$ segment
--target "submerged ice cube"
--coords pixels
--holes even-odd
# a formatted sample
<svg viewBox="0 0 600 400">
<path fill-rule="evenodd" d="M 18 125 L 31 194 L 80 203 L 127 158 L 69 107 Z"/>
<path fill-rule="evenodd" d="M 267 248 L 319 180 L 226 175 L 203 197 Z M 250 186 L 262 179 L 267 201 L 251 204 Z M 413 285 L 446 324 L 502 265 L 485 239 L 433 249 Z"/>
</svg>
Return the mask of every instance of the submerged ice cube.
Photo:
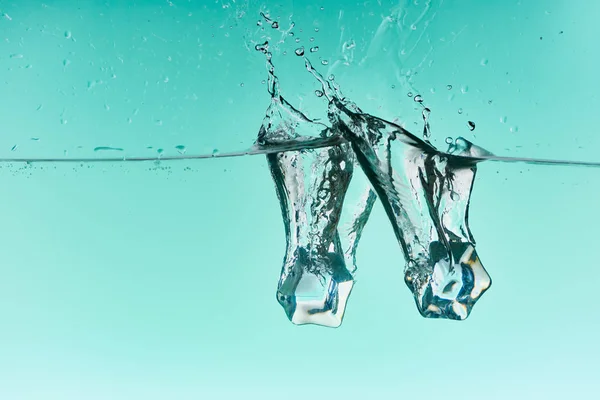
<svg viewBox="0 0 600 400">
<path fill-rule="evenodd" d="M 433 318 L 463 319 L 467 318 L 476 302 L 491 285 L 491 279 L 482 265 L 475 250 L 475 242 L 468 226 L 468 207 L 477 165 L 473 157 L 474 146 L 463 139 L 447 153 L 440 152 L 429 143 L 422 140 L 395 124 L 362 112 L 356 107 L 348 107 L 346 102 L 340 100 L 328 87 L 330 95 L 329 116 L 333 129 L 340 131 L 350 143 L 357 159 L 379 197 L 391 223 L 396 237 L 402 248 L 406 260 L 405 281 L 412 292 L 419 310 L 423 316 Z"/>
<path fill-rule="evenodd" d="M 342 323 L 347 301 L 354 284 L 353 274 L 356 270 L 356 247 L 374 202 L 375 194 L 370 191 L 368 182 L 365 178 L 352 181 L 356 161 L 348 142 L 334 146 L 273 153 L 266 156 L 279 200 L 284 223 L 286 239 L 286 251 L 277 290 L 277 299 L 292 322 L 296 324 L 315 324 L 337 328 Z M 271 102 L 259 132 L 255 146 L 264 149 L 321 140 L 336 135 L 329 127 L 311 120 L 286 101 L 279 93 L 278 85 L 270 59 L 270 54 L 266 51 L 269 73 L 269 91 L 271 95 Z M 343 207 L 349 191 L 353 197 L 348 207 Z"/>
</svg>

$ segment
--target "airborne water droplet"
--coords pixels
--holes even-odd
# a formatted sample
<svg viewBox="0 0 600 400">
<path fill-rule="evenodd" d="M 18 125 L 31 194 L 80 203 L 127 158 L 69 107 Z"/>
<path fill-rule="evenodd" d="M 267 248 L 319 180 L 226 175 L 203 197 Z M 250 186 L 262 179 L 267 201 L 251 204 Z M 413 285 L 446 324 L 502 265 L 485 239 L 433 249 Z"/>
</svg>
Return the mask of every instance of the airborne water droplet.
<svg viewBox="0 0 600 400">
<path fill-rule="evenodd" d="M 304 47 L 300 47 L 295 50 L 295 54 L 298 56 L 303 56 L 304 54 Z"/>
</svg>

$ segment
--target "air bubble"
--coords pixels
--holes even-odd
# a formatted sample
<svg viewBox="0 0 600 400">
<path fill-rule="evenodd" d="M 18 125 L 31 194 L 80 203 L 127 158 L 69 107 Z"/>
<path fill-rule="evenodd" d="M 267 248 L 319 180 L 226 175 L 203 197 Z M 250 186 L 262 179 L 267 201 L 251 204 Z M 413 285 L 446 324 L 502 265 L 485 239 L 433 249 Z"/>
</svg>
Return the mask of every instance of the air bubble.
<svg viewBox="0 0 600 400">
<path fill-rule="evenodd" d="M 463 113 L 463 109 L 461 108 L 458 109 L 458 114 L 462 114 Z"/>
<path fill-rule="evenodd" d="M 305 52 L 304 47 L 300 47 L 295 50 L 295 54 L 298 56 L 303 56 Z"/>
<path fill-rule="evenodd" d="M 422 103 L 423 101 L 423 99 L 421 95 L 417 95 L 414 97 L 414 101 L 418 103 Z"/>
<path fill-rule="evenodd" d="M 451 191 L 450 196 L 453 201 L 457 201 L 460 200 L 460 196 L 459 193 L 455 192 L 456 191 Z"/>
<path fill-rule="evenodd" d="M 445 142 L 447 144 L 452 144 L 453 142 L 453 138 L 451 137 L 446 137 Z"/>
<path fill-rule="evenodd" d="M 409 97 L 413 97 L 413 93 L 412 92 L 408 92 L 407 95 Z"/>
<path fill-rule="evenodd" d="M 331 74 L 330 76 L 329 74 L 328 80 L 331 81 L 335 80 L 335 75 Z"/>
<path fill-rule="evenodd" d="M 310 42 L 314 42 L 315 38 L 313 37 L 312 36 L 309 40 Z"/>
<path fill-rule="evenodd" d="M 324 92 L 320 90 L 316 90 L 315 93 L 315 94 L 317 97 L 321 97 L 324 96 Z"/>
<path fill-rule="evenodd" d="M 319 49 L 319 47 L 317 46 L 310 48 L 310 52 L 312 52 L 313 53 L 318 51 Z"/>
<path fill-rule="evenodd" d="M 475 130 L 475 123 L 472 121 L 468 121 L 468 125 L 470 130 L 473 131 Z"/>
<path fill-rule="evenodd" d="M 321 64 L 323 65 L 327 65 L 329 64 L 328 60 L 323 59 L 322 61 L 321 59 Z"/>
<path fill-rule="evenodd" d="M 452 85 L 448 85 L 446 86 L 447 90 L 451 90 L 452 89 Z"/>
</svg>

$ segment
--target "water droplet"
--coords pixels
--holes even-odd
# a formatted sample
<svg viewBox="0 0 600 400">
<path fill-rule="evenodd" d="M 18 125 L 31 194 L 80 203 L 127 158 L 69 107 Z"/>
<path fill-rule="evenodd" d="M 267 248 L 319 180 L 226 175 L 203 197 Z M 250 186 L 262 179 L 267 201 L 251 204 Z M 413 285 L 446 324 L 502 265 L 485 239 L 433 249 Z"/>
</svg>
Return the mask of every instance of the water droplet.
<svg viewBox="0 0 600 400">
<path fill-rule="evenodd" d="M 490 105 L 494 102 L 492 100 L 488 100 L 488 105 Z"/>
<path fill-rule="evenodd" d="M 262 26 L 262 21 L 258 20 L 257 22 L 257 26 Z"/>
<path fill-rule="evenodd" d="M 500 116 L 500 121 L 501 123 L 505 123 L 507 122 L 507 118 L 506 116 L 502 116 L 501 118 Z"/>
<path fill-rule="evenodd" d="M 302 40 L 300 38 L 296 38 L 295 41 L 297 43 L 298 43 Z"/>
<path fill-rule="evenodd" d="M 240 87 L 244 87 L 244 83 L 242 83 L 244 82 L 240 83 Z"/>
<path fill-rule="evenodd" d="M 475 123 L 472 121 L 468 121 L 468 125 L 471 131 L 474 131 L 475 129 Z"/>
<path fill-rule="evenodd" d="M 278 29 L 279 27 L 279 25 L 277 21 L 273 21 L 271 25 L 272 28 L 274 29 Z"/>
<path fill-rule="evenodd" d="M 261 83 L 262 84 L 266 84 L 266 80 L 262 80 Z"/>
<path fill-rule="evenodd" d="M 313 53 L 318 51 L 319 49 L 319 47 L 317 46 L 310 48 L 310 52 L 312 52 Z"/>
<path fill-rule="evenodd" d="M 175 148 L 180 154 L 184 154 L 186 151 L 186 147 L 183 145 L 179 145 L 175 146 Z"/>
<path fill-rule="evenodd" d="M 268 52 L 268 41 L 266 41 L 262 44 L 259 44 L 255 45 L 255 50 L 260 51 L 265 54 Z"/>
<path fill-rule="evenodd" d="M 408 92 L 407 95 L 409 97 L 413 97 L 413 93 L 412 92 Z"/>
<path fill-rule="evenodd" d="M 110 106 L 107 104 L 104 105 L 106 111 L 110 111 Z"/>
<path fill-rule="evenodd" d="M 452 85 L 448 85 L 446 86 L 447 90 L 451 90 L 452 89 Z"/>
<path fill-rule="evenodd" d="M 330 81 L 334 81 L 335 79 L 335 75 L 331 74 L 331 76 L 330 74 L 328 78 L 329 80 Z"/>
<path fill-rule="evenodd" d="M 214 156 L 218 154 L 219 152 L 219 151 L 216 147 L 214 150 L 213 148 L 212 155 Z"/>
<path fill-rule="evenodd" d="M 304 54 L 304 47 L 300 47 L 295 50 L 295 54 L 298 56 L 303 56 Z"/>
<path fill-rule="evenodd" d="M 391 85 L 391 88 L 394 89 L 397 87 L 395 85 Z"/>
<path fill-rule="evenodd" d="M 321 59 L 321 64 L 323 65 L 327 65 L 329 64 L 328 60 L 323 59 L 322 61 Z"/>
<path fill-rule="evenodd" d="M 446 137 L 445 142 L 447 144 L 452 144 L 453 142 L 453 138 L 451 137 Z"/>
<path fill-rule="evenodd" d="M 17 149 L 18 145 L 16 143 L 11 149 L 11 151 L 15 151 Z"/>
<path fill-rule="evenodd" d="M 315 32 L 319 32 L 319 28 L 317 27 L 315 27 L 314 30 Z"/>
<path fill-rule="evenodd" d="M 464 94 L 467 93 L 469 89 L 468 86 L 464 86 L 461 88 L 461 92 Z"/>
<path fill-rule="evenodd" d="M 483 66 L 486 66 L 488 64 L 488 60 L 484 58 L 485 59 L 482 59 L 480 63 L 482 67 Z"/>
<path fill-rule="evenodd" d="M 315 94 L 317 97 L 321 97 L 324 96 L 324 92 L 320 90 L 316 90 L 315 93 Z"/>
<path fill-rule="evenodd" d="M 510 131 L 511 133 L 515 133 L 518 132 L 518 126 L 512 126 L 511 128 L 510 126 Z"/>
<path fill-rule="evenodd" d="M 313 37 L 312 36 L 309 40 L 310 42 L 314 42 L 315 38 Z"/>
<path fill-rule="evenodd" d="M 68 121 L 66 119 L 62 118 L 61 117 L 60 123 L 64 125 L 68 123 Z"/>
<path fill-rule="evenodd" d="M 414 101 L 418 103 L 422 103 L 423 101 L 423 99 L 421 95 L 417 95 L 414 97 Z"/>
<path fill-rule="evenodd" d="M 453 201 L 457 201 L 460 200 L 460 196 L 459 193 L 455 192 L 456 191 L 451 191 L 450 196 Z"/>
<path fill-rule="evenodd" d="M 70 39 L 72 37 L 72 33 L 69 31 L 65 31 L 64 36 L 66 39 Z"/>
<path fill-rule="evenodd" d="M 463 113 L 463 109 L 461 108 L 458 109 L 458 114 L 462 114 Z"/>
<path fill-rule="evenodd" d="M 435 88 L 430 88 L 430 93 L 435 94 L 436 91 Z"/>
</svg>

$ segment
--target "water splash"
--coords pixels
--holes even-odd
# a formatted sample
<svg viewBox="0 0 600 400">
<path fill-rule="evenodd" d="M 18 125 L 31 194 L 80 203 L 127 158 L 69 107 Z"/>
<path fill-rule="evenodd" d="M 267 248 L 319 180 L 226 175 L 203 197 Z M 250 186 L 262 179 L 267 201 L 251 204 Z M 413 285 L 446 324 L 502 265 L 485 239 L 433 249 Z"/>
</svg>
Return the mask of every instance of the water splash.
<svg viewBox="0 0 600 400">
<path fill-rule="evenodd" d="M 332 146 L 267 154 L 267 159 L 281 207 L 286 237 L 286 251 L 277 291 L 277 299 L 292 322 L 296 324 L 315 324 L 337 328 L 342 322 L 347 301 L 354 284 L 353 274 L 356 270 L 356 248 L 374 202 L 366 180 L 353 180 L 355 158 L 346 141 Z M 291 105 L 281 94 L 267 42 L 256 48 L 265 54 L 271 100 L 257 138 L 255 145 L 263 149 L 277 145 L 335 138 L 335 134 L 325 125 L 312 120 Z M 368 193 L 356 202 L 349 198 L 349 193 L 362 192 Z M 356 205 L 357 211 L 345 212 L 349 206 Z"/>
</svg>

